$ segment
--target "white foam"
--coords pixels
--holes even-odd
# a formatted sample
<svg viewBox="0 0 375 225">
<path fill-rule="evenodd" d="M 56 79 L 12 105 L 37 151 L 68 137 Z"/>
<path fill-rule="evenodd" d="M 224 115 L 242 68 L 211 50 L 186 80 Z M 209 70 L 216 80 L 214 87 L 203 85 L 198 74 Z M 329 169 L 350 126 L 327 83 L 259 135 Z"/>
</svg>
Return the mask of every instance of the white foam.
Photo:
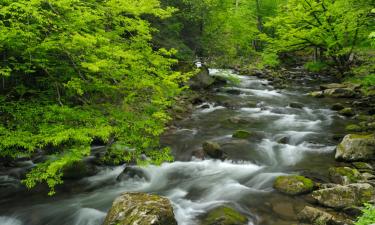
<svg viewBox="0 0 375 225">
<path fill-rule="evenodd" d="M 83 209 L 79 209 L 75 215 L 75 220 L 74 225 L 97 225 L 102 224 L 105 218 L 106 214 L 105 212 L 100 211 L 96 209 L 90 208 L 81 208 Z"/>
<path fill-rule="evenodd" d="M 3 225 L 23 225 L 23 223 L 21 221 L 16 218 L 8 217 L 4 216 L 0 216 L 0 224 Z"/>
</svg>

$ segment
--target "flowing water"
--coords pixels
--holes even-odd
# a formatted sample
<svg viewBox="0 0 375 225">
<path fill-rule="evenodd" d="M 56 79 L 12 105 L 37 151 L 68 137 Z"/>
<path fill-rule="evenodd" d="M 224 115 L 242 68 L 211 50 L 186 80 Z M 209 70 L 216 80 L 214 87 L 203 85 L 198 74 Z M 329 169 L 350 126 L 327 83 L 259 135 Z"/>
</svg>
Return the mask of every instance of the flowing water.
<svg viewBox="0 0 375 225">
<path fill-rule="evenodd" d="M 167 196 L 172 202 L 179 225 L 194 225 L 205 212 L 219 205 L 230 205 L 247 216 L 250 224 L 291 225 L 295 220 L 295 213 L 307 203 L 303 198 L 282 196 L 272 189 L 274 178 L 284 174 L 303 174 L 323 181 L 327 178 L 326 169 L 334 164 L 334 150 L 336 143 L 332 137 L 343 132 L 345 120 L 329 109 L 330 104 L 329 100 L 314 99 L 305 95 L 312 86 L 306 79 L 286 90 L 276 90 L 265 80 L 247 76 L 239 76 L 228 70 L 211 70 L 211 75 L 233 76 L 240 81 L 225 86 L 217 87 L 211 94 L 207 102 L 196 107 L 191 116 L 176 123 L 176 128 L 170 131 L 162 138 L 162 142 L 172 148 L 176 161 L 172 163 L 166 163 L 159 167 L 153 166 L 142 168 L 150 179 L 132 179 L 119 182 L 115 180 L 125 167 L 101 167 L 99 174 L 74 182 L 67 182 L 56 196 L 49 197 L 35 189 L 32 193 L 25 192 L 20 185 L 17 176 L 21 171 L 32 166 L 33 162 L 23 162 L 19 167 L 0 176 L 0 225 L 101 225 L 106 213 L 114 199 L 123 192 L 132 191 L 154 193 Z M 229 158 L 225 161 L 208 159 L 200 160 L 191 157 L 193 151 L 201 148 L 202 143 L 208 140 L 220 143 Z M 257 135 L 247 140 L 232 138 L 233 132 L 239 129 L 251 131 Z M 292 102 L 304 103 L 304 108 L 295 109 L 288 106 Z M 287 143 L 279 143 L 281 138 L 287 139 Z"/>
</svg>

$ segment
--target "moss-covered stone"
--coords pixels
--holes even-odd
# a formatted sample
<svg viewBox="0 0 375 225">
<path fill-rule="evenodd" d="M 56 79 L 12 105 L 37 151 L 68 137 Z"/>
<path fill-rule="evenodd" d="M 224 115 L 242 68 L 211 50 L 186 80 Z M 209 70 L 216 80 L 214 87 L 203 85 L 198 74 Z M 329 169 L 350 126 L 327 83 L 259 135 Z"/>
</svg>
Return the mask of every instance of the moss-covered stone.
<svg viewBox="0 0 375 225">
<path fill-rule="evenodd" d="M 370 135 L 362 134 L 350 134 L 345 136 L 341 143 L 337 146 L 336 151 L 335 158 L 338 160 L 355 161 L 359 161 L 363 160 L 366 161 L 371 160 L 375 158 L 375 135 L 369 134 Z"/>
<path fill-rule="evenodd" d="M 241 214 L 232 208 L 227 206 L 221 206 L 212 210 L 205 215 L 204 218 L 200 224 L 201 225 L 245 225 L 249 222 L 248 221 L 247 217 Z"/>
<path fill-rule="evenodd" d="M 321 91 L 314 91 L 316 92 L 311 92 L 308 94 L 312 97 L 319 98 L 323 98 L 324 96 L 323 92 Z"/>
<path fill-rule="evenodd" d="M 302 176 L 294 175 L 290 175 L 292 176 L 283 176 L 277 177 L 274 183 L 273 187 L 277 190 L 283 193 L 290 195 L 297 195 L 307 193 L 312 191 L 314 187 L 314 183 L 312 180 Z"/>
<path fill-rule="evenodd" d="M 222 159 L 224 157 L 224 153 L 221 148 L 221 147 L 218 143 L 211 141 L 207 141 L 203 143 L 202 147 L 205 154 L 212 158 L 217 159 Z"/>
<path fill-rule="evenodd" d="M 251 137 L 252 133 L 248 131 L 244 130 L 237 130 L 232 136 L 232 137 L 241 139 L 245 139 Z"/>
<path fill-rule="evenodd" d="M 346 184 L 354 183 L 361 179 L 361 175 L 359 171 L 356 169 L 348 167 L 332 167 L 329 169 L 329 173 L 331 181 L 335 183 L 347 185 Z"/>
<path fill-rule="evenodd" d="M 354 124 L 349 124 L 351 125 L 347 125 L 345 128 L 346 131 L 351 132 L 359 132 L 363 130 L 361 126 Z"/>
<path fill-rule="evenodd" d="M 360 170 L 373 170 L 373 167 L 369 164 L 365 162 L 354 162 L 352 163 L 354 167 Z"/>
<path fill-rule="evenodd" d="M 341 110 L 345 108 L 341 103 L 336 103 L 332 105 L 331 109 L 337 111 Z"/>
<path fill-rule="evenodd" d="M 104 221 L 103 225 L 135 225 L 133 224 L 142 225 L 177 225 L 177 223 L 174 216 L 173 209 L 170 202 L 167 198 L 156 195 L 154 195 L 143 193 L 125 193 L 120 196 L 116 198 Z"/>
<path fill-rule="evenodd" d="M 355 115 L 355 113 L 352 108 L 345 108 L 341 110 L 340 109 L 339 114 L 344 116 L 351 117 Z"/>
<path fill-rule="evenodd" d="M 364 183 L 357 183 L 355 184 L 351 184 L 343 186 L 340 185 L 330 188 L 318 190 L 313 192 L 312 197 L 318 201 L 321 204 L 325 206 L 340 209 L 353 206 L 359 206 L 366 202 L 373 200 L 375 192 L 374 188 L 370 184 Z"/>
</svg>

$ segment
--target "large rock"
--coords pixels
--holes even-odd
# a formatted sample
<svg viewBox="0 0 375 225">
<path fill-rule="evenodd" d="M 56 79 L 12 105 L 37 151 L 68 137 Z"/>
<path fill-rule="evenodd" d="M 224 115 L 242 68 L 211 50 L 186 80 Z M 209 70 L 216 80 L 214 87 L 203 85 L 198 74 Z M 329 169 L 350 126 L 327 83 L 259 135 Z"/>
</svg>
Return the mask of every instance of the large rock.
<svg viewBox="0 0 375 225">
<path fill-rule="evenodd" d="M 306 206 L 298 213 L 297 217 L 300 222 L 304 222 L 315 225 L 338 225 L 353 224 L 349 221 L 342 220 L 337 218 L 331 214 L 320 209 L 311 207 L 310 206 Z"/>
<path fill-rule="evenodd" d="M 204 67 L 201 67 L 199 72 L 195 76 L 191 78 L 189 82 L 189 86 L 194 90 L 198 90 L 205 89 L 209 87 L 214 84 L 215 80 L 214 78 L 209 75 L 209 71 L 208 68 Z"/>
<path fill-rule="evenodd" d="M 203 143 L 202 147 L 205 154 L 212 158 L 217 159 L 221 159 L 225 158 L 225 154 L 221 148 L 221 147 L 218 143 L 211 141 L 207 141 Z"/>
<path fill-rule="evenodd" d="M 356 169 L 348 167 L 331 167 L 329 170 L 330 180 L 335 183 L 340 184 L 346 185 L 351 183 L 355 183 L 361 179 L 362 178 L 360 172 Z"/>
<path fill-rule="evenodd" d="M 144 193 L 124 193 L 117 198 L 116 198 L 104 221 L 103 225 L 177 225 L 174 215 L 173 209 L 170 202 L 167 198 L 155 195 L 148 194 Z"/>
<path fill-rule="evenodd" d="M 323 91 L 324 96 L 338 98 L 351 98 L 355 97 L 356 93 L 353 89 L 349 88 L 334 88 L 330 89 L 327 89 Z"/>
<path fill-rule="evenodd" d="M 323 90 L 331 89 L 346 88 L 350 89 L 354 91 L 359 89 L 361 86 L 361 85 L 349 83 L 329 83 L 331 84 L 326 84 L 320 85 L 320 89 Z"/>
<path fill-rule="evenodd" d="M 207 213 L 204 217 L 205 218 L 201 221 L 200 225 L 244 225 L 248 224 L 248 220 L 247 217 L 239 213 L 232 208 L 227 206 L 222 206 L 215 208 Z"/>
<path fill-rule="evenodd" d="M 375 135 L 364 135 L 350 134 L 345 136 L 341 143 L 337 146 L 336 151 L 335 158 L 338 160 L 354 161 L 358 161 L 365 160 L 365 161 L 375 159 Z"/>
<path fill-rule="evenodd" d="M 274 183 L 273 187 L 277 190 L 285 194 L 291 195 L 295 195 L 304 194 L 312 191 L 314 186 L 314 185 L 313 181 L 309 179 L 302 176 L 294 175 L 290 175 L 292 176 L 281 176 L 277 177 Z"/>
<path fill-rule="evenodd" d="M 318 201 L 321 204 L 325 206 L 340 209 L 355 206 L 359 206 L 366 202 L 373 200 L 375 192 L 374 187 L 369 184 L 365 183 L 358 183 L 352 184 L 342 186 L 341 185 L 330 188 L 318 190 L 313 192 L 312 197 Z"/>
<path fill-rule="evenodd" d="M 122 181 L 130 179 L 143 179 L 148 181 L 149 180 L 149 176 L 140 168 L 135 167 L 127 166 L 120 174 L 117 178 L 117 181 Z"/>
<path fill-rule="evenodd" d="M 351 108 L 345 108 L 343 109 L 338 112 L 339 114 L 344 116 L 351 117 L 355 115 L 355 113 L 353 109 Z"/>
</svg>

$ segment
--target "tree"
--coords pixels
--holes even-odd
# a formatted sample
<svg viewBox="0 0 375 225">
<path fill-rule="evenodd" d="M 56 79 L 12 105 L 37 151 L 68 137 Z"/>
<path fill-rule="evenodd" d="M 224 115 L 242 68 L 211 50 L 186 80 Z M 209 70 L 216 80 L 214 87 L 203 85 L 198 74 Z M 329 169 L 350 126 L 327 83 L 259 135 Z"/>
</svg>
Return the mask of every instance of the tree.
<svg viewBox="0 0 375 225">
<path fill-rule="evenodd" d="M 41 182 L 46 182 L 54 193 L 54 185 L 61 184 L 64 168 L 78 162 L 84 157 L 89 155 L 92 143 L 99 142 L 110 146 L 103 160 L 118 163 L 133 160 L 140 160 L 140 154 L 146 154 L 152 162 L 158 163 L 171 159 L 167 149 L 162 149 L 159 144 L 159 136 L 164 130 L 166 122 L 170 119 L 166 111 L 171 104 L 174 96 L 180 93 L 188 76 L 172 71 L 171 66 L 177 61 L 170 57 L 175 52 L 164 49 L 153 49 L 150 43 L 154 30 L 144 17 L 162 19 L 170 16 L 174 10 L 170 7 L 162 8 L 158 0 L 111 0 L 105 1 L 87 0 L 61 0 L 57 1 L 35 0 L 2 0 L 0 10 L 0 74 L 3 81 L 0 90 L 0 157 L 7 158 L 31 157 L 39 151 L 49 156 L 47 160 L 37 165 L 27 176 L 25 183 L 30 188 Z"/>
<path fill-rule="evenodd" d="M 280 7 L 279 14 L 268 23 L 267 27 L 275 29 L 274 37 L 267 39 L 271 44 L 271 48 L 276 49 L 277 53 L 286 52 L 291 52 L 299 50 L 305 50 L 309 48 L 318 49 L 322 52 L 322 56 L 321 60 L 324 60 L 340 72 L 341 75 L 348 71 L 353 63 L 353 55 L 357 47 L 367 38 L 369 34 L 368 30 L 369 22 L 367 18 L 371 9 L 371 1 L 363 0 L 290 0 L 285 4 Z"/>
</svg>

